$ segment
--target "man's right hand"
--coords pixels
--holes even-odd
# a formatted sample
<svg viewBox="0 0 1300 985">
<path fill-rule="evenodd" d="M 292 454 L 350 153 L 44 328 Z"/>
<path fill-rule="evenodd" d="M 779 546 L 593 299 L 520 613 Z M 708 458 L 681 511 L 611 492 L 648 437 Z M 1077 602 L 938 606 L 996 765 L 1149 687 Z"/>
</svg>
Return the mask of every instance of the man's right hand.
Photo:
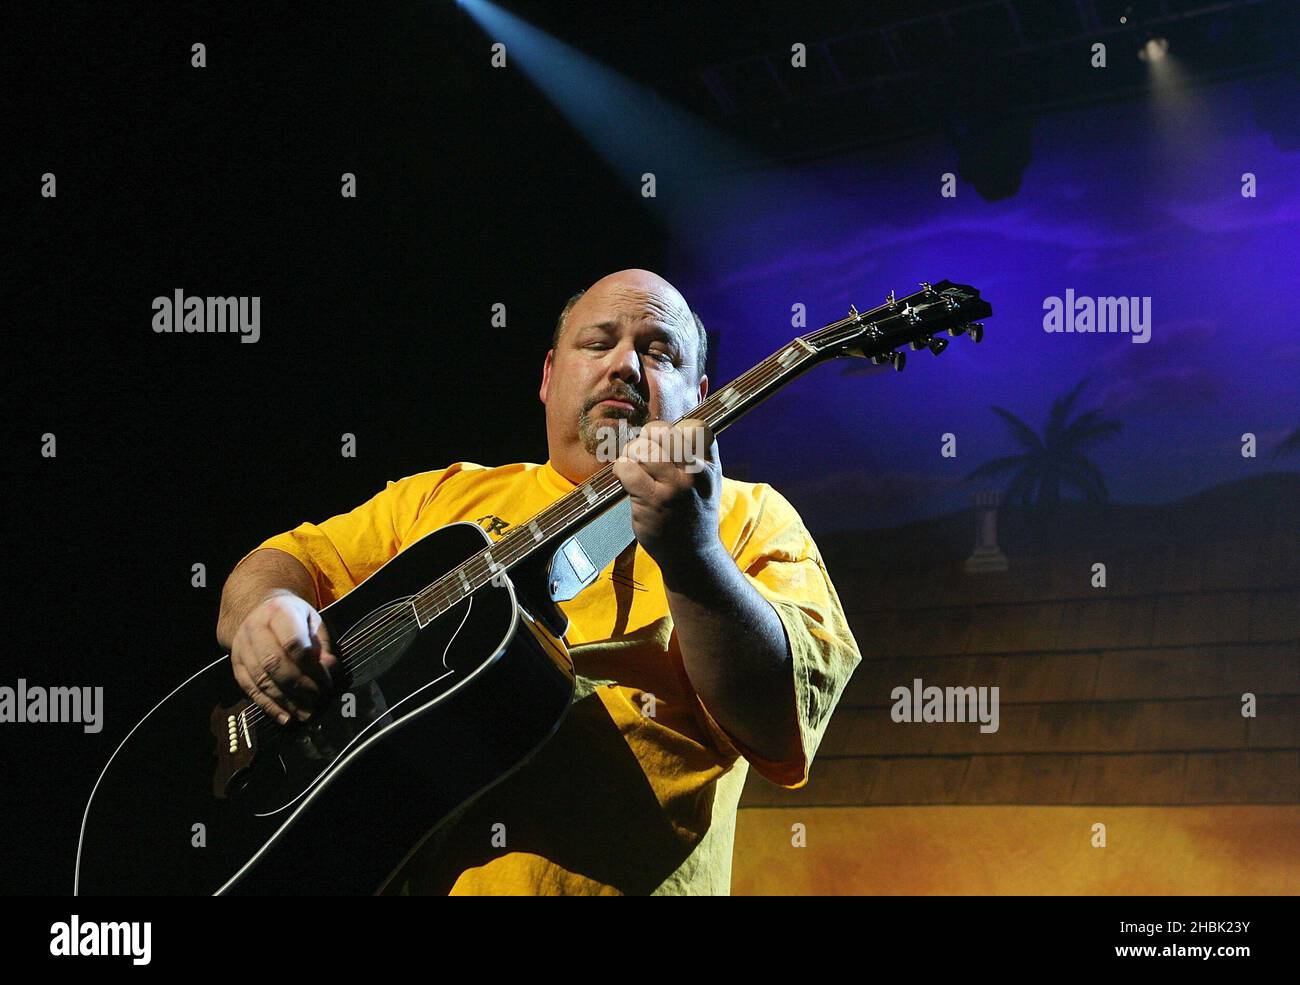
<svg viewBox="0 0 1300 985">
<path fill-rule="evenodd" d="M 241 688 L 256 704 L 283 724 L 295 717 L 304 722 L 331 686 L 332 676 L 338 662 L 321 615 L 306 601 L 289 591 L 278 591 L 269 596 L 249 613 L 235 633 L 230 654 L 235 677 Z"/>
</svg>

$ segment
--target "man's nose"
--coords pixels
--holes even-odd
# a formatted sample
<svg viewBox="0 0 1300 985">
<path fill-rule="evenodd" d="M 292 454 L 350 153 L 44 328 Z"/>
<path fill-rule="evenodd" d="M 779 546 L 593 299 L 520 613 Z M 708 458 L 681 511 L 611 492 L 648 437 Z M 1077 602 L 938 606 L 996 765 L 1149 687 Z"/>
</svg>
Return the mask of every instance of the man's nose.
<svg viewBox="0 0 1300 985">
<path fill-rule="evenodd" d="M 610 368 L 611 377 L 617 378 L 629 383 L 638 383 L 641 376 L 641 358 L 634 345 L 619 345 L 611 350 L 612 364 Z"/>
</svg>

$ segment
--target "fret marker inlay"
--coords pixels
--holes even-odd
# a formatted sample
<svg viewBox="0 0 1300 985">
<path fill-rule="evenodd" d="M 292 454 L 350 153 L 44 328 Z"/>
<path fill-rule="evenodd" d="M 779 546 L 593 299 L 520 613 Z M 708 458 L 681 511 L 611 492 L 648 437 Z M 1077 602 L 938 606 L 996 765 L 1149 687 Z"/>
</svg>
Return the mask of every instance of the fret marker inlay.
<svg viewBox="0 0 1300 985">
<path fill-rule="evenodd" d="M 432 620 L 432 618 L 422 618 L 419 606 L 413 597 L 411 604 L 412 608 L 417 624 L 420 629 L 424 629 Z"/>
</svg>

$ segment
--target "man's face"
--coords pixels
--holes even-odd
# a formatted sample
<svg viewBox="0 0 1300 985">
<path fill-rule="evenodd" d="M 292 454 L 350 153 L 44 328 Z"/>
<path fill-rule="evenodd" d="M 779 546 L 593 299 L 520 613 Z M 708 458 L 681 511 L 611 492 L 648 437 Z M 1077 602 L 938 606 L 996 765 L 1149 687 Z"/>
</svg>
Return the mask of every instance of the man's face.
<svg viewBox="0 0 1300 985">
<path fill-rule="evenodd" d="M 608 435 L 626 434 L 626 429 L 644 426 L 649 420 L 676 420 L 705 398 L 708 383 L 697 367 L 698 339 L 694 321 L 683 299 L 667 282 L 648 272 L 627 271 L 605 277 L 584 294 L 570 311 L 558 344 L 547 357 L 540 396 L 545 404 L 551 456 L 558 468 L 563 460 L 569 471 L 589 472 L 607 463 L 597 459 L 598 448 L 610 448 Z"/>
</svg>

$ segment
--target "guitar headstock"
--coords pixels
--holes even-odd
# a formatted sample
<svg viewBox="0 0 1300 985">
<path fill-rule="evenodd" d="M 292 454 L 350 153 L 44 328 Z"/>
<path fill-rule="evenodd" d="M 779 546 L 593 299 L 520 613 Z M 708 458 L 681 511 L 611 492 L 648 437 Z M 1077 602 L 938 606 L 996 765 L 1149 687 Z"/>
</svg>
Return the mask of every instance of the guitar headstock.
<svg viewBox="0 0 1300 985">
<path fill-rule="evenodd" d="M 977 320 L 992 315 L 992 307 L 981 298 L 978 289 L 944 280 L 935 284 L 921 283 L 920 290 L 904 298 L 896 298 L 892 291 L 882 305 L 862 314 L 852 307 L 848 318 L 803 337 L 803 342 L 826 358 L 849 356 L 869 359 L 877 365 L 888 363 L 901 372 L 905 363 L 904 345 L 914 350 L 928 349 L 937 357 L 950 343 L 941 334 L 951 337 L 966 335 L 978 344 L 983 338 L 983 326 Z"/>
</svg>

